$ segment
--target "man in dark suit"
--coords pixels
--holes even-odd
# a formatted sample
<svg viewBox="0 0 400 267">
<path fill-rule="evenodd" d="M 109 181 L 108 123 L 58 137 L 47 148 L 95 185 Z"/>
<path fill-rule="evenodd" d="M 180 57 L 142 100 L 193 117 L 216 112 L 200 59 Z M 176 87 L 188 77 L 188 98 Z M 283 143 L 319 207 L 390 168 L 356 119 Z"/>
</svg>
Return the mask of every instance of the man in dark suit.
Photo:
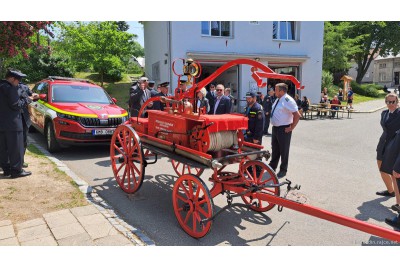
<svg viewBox="0 0 400 267">
<path fill-rule="evenodd" d="M 31 126 L 31 122 L 29 112 L 27 106 L 27 105 L 22 108 L 21 113 L 23 128 L 24 152 L 24 156 L 25 154 L 28 143 L 27 144 L 27 139 L 28 131 Z M 39 98 L 38 94 L 34 93 L 30 90 L 28 86 L 20 82 L 18 88 L 18 94 L 21 96 L 19 97 L 25 99 L 27 103 L 29 103 L 35 100 L 38 100 Z M 27 163 L 23 160 L 23 167 L 28 167 Z"/>
<path fill-rule="evenodd" d="M 209 90 L 206 95 L 206 97 L 208 100 L 210 108 L 210 110 L 208 114 L 213 114 L 214 108 L 215 103 L 216 99 L 215 85 L 210 83 Z"/>
<path fill-rule="evenodd" d="M 147 89 L 147 85 L 148 79 L 145 77 L 143 77 L 139 79 L 137 86 L 135 86 L 131 87 L 130 92 L 129 104 L 130 114 L 131 117 L 137 117 L 142 106 L 150 97 L 151 99 L 151 94 L 150 90 Z M 147 117 L 147 112 L 143 112 L 141 117 Z M 153 104 L 149 104 L 150 109 L 152 105 Z"/>
<path fill-rule="evenodd" d="M 22 169 L 23 159 L 24 155 L 23 136 L 22 110 L 23 106 L 27 106 L 28 100 L 19 96 L 18 91 L 18 87 L 19 83 L 23 77 L 26 77 L 26 75 L 16 70 L 8 70 L 5 79 L 0 81 L 0 165 L 3 170 L 4 177 L 16 178 L 31 175 L 31 173 Z"/>
<path fill-rule="evenodd" d="M 229 114 L 231 109 L 231 103 L 230 98 L 224 95 L 224 85 L 220 84 L 219 83 L 216 87 L 216 95 L 214 108 L 212 111 L 214 115 L 221 114 Z"/>
</svg>

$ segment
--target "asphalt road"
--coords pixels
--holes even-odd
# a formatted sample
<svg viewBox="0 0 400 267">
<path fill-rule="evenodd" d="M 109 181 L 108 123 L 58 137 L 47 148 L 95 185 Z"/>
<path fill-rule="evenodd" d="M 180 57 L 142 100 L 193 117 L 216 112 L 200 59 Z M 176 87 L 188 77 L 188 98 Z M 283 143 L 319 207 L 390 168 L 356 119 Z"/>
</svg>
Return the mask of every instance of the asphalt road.
<svg viewBox="0 0 400 267">
<path fill-rule="evenodd" d="M 66 164 L 78 175 L 96 189 L 99 195 L 103 198 L 129 223 L 142 231 L 158 245 L 165 246 L 212 246 L 216 245 L 253 246 L 278 245 L 282 246 L 291 245 L 370 245 L 388 244 L 386 240 L 352 229 L 285 208 L 280 213 L 276 208 L 263 214 L 257 213 L 240 208 L 229 209 L 216 219 L 208 235 L 199 240 L 191 238 L 180 227 L 175 217 L 172 205 L 172 187 L 177 178 L 169 161 L 165 157 L 156 164 L 147 166 L 144 182 L 140 190 L 134 195 L 125 194 L 115 183 L 110 165 L 108 146 L 91 146 L 89 147 L 70 147 L 54 155 Z M 296 192 L 297 199 L 310 205 L 391 229 L 383 220 L 396 214 L 389 209 L 394 203 L 394 198 L 378 197 L 374 192 L 385 189 L 376 166 L 376 154 L 375 149 L 382 130 L 379 124 L 380 112 L 366 114 L 353 114 L 352 119 L 326 119 L 302 120 L 293 133 L 288 175 L 287 176 L 293 183 L 301 185 L 301 190 Z M 217 211 L 226 205 L 226 197 L 219 196 L 214 199 L 215 210 Z M 31 136 L 38 142 L 44 144 L 44 137 L 37 133 Z M 270 137 L 263 137 L 266 148 L 270 149 Z M 201 177 L 205 180 L 210 176 L 211 170 L 206 170 Z M 233 165 L 232 170 L 238 169 Z"/>
</svg>

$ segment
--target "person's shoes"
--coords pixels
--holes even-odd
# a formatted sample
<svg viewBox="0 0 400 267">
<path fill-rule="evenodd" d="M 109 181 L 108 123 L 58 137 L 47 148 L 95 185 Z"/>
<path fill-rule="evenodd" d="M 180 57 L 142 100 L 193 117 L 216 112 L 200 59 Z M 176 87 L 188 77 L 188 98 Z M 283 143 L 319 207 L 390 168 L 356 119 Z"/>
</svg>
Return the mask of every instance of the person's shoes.
<svg viewBox="0 0 400 267">
<path fill-rule="evenodd" d="M 19 173 L 13 174 L 11 174 L 11 178 L 15 178 L 28 176 L 32 174 L 30 171 L 26 171 L 22 169 L 23 170 Z"/>
<path fill-rule="evenodd" d="M 286 176 L 286 172 L 282 171 L 280 171 L 277 175 L 278 178 L 282 178 Z"/>
<path fill-rule="evenodd" d="M 394 197 L 395 195 L 395 193 L 393 192 L 391 193 L 387 190 L 383 190 L 385 191 L 380 191 L 376 192 L 376 195 L 388 197 Z"/>
<path fill-rule="evenodd" d="M 398 204 L 394 204 L 396 205 L 392 205 L 391 208 L 392 210 L 397 212 L 400 213 L 400 205 Z"/>
<path fill-rule="evenodd" d="M 23 168 L 27 168 L 28 167 L 28 163 L 26 163 L 24 162 L 22 166 Z"/>
<path fill-rule="evenodd" d="M 5 177 L 9 177 L 11 175 L 10 171 L 3 171 L 3 176 Z"/>
<path fill-rule="evenodd" d="M 385 223 L 386 223 L 391 226 L 393 227 L 400 228 L 400 221 L 399 217 L 396 217 L 392 219 L 387 218 L 385 219 Z"/>
</svg>

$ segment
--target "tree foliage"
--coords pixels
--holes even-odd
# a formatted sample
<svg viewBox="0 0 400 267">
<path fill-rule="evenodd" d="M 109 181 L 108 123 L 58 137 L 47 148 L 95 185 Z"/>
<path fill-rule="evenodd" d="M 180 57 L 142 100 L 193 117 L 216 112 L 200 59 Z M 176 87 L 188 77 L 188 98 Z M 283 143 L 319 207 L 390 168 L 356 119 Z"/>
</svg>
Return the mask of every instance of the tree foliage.
<svg viewBox="0 0 400 267">
<path fill-rule="evenodd" d="M 324 50 L 324 58 L 323 69 L 333 73 L 342 72 L 346 72 L 350 66 L 350 60 L 355 60 L 357 67 L 357 73 L 356 82 L 360 84 L 371 63 L 377 55 L 384 56 L 391 54 L 397 54 L 400 50 L 400 23 L 393 21 L 383 22 L 385 21 L 354 21 L 352 22 L 325 22 Z"/>
<path fill-rule="evenodd" d="M 358 66 L 357 69 L 356 83 L 360 83 L 374 58 L 374 55 L 387 56 L 391 54 L 396 55 L 400 50 L 400 23 L 395 21 L 360 21 L 358 22 L 351 22 L 351 27 L 347 33 L 347 38 L 357 38 L 356 45 L 357 49 L 353 56 Z"/>
<path fill-rule="evenodd" d="M 325 22 L 324 27 L 324 36 L 323 59 L 323 70 L 333 73 L 342 72 L 347 72 L 351 66 L 350 62 L 351 56 L 355 54 L 357 48 L 355 47 L 356 39 L 346 37 L 347 33 L 351 27 L 349 22 L 343 22 L 338 24 L 334 24 L 330 22 Z"/>
<path fill-rule="evenodd" d="M 52 32 L 48 29 L 52 24 L 52 22 L 46 21 L 26 21 L 22 22 L 2 21 L 0 24 L 0 58 L 6 58 L 13 57 L 21 53 L 22 53 L 25 58 L 29 57 L 25 51 L 33 45 L 31 37 L 35 34 L 42 30 L 52 37 L 54 36 Z"/>
<path fill-rule="evenodd" d="M 119 31 L 127 31 L 129 28 L 129 26 L 127 22 L 125 21 L 117 21 L 115 22 L 117 25 L 117 27 Z"/>
<path fill-rule="evenodd" d="M 103 22 L 92 22 L 88 23 L 78 22 L 67 24 L 62 24 L 61 38 L 59 43 L 60 49 L 71 55 L 71 58 L 78 70 L 92 69 L 100 73 L 101 83 L 103 86 L 104 78 L 110 75 L 116 79 L 124 72 L 130 57 L 135 56 L 139 56 L 143 48 L 135 42 L 136 35 L 128 33 L 124 31 L 120 31 L 117 23 L 108 21 Z"/>
</svg>

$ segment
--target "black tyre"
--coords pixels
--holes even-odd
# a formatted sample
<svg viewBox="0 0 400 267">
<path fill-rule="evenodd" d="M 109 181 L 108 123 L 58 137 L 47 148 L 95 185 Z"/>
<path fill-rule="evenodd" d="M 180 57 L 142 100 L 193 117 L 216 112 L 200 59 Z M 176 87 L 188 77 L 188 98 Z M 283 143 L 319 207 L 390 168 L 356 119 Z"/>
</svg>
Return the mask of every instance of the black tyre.
<svg viewBox="0 0 400 267">
<path fill-rule="evenodd" d="M 48 122 L 46 125 L 46 129 L 45 134 L 46 138 L 47 150 L 50 152 L 56 152 L 60 150 L 61 148 L 60 144 L 59 143 L 56 138 L 53 126 L 51 122 Z"/>
</svg>

